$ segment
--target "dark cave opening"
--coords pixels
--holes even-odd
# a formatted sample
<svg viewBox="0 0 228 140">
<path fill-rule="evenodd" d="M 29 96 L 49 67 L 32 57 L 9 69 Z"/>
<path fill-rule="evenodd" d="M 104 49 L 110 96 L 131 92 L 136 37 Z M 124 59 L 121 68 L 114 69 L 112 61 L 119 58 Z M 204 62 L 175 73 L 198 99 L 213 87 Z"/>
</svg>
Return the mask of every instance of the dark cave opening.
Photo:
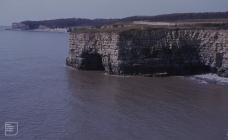
<svg viewBox="0 0 228 140">
<path fill-rule="evenodd" d="M 84 52 L 81 56 L 82 60 L 81 61 L 80 69 L 88 70 L 92 70 L 103 71 L 105 70 L 102 62 L 102 56 L 100 54 L 96 53 L 90 53 Z"/>
</svg>

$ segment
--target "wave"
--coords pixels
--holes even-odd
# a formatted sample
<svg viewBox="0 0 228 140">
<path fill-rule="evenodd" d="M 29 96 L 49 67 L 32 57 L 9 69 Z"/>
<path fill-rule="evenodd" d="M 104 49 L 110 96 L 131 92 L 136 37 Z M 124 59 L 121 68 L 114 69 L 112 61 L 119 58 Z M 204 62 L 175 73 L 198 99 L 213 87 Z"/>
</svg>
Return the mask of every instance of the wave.
<svg viewBox="0 0 228 140">
<path fill-rule="evenodd" d="M 212 83 L 225 85 L 228 84 L 228 78 L 222 77 L 221 77 L 216 74 L 208 73 L 210 74 L 195 75 L 191 77 L 191 79 L 196 80 L 203 84 L 205 84 Z"/>
</svg>

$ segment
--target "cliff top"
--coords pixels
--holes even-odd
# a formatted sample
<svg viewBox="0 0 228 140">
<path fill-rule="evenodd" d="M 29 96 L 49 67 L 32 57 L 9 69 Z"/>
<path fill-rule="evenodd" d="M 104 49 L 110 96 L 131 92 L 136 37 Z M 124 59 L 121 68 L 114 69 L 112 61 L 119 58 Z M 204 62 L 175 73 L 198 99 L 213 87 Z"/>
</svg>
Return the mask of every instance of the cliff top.
<svg viewBox="0 0 228 140">
<path fill-rule="evenodd" d="M 94 27 L 79 27 L 71 29 L 70 32 L 82 33 L 91 32 L 121 32 L 129 30 L 138 30 L 165 29 L 217 29 L 215 30 L 222 29 L 228 29 L 228 20 L 225 20 L 221 21 L 203 21 L 185 22 L 155 22 L 141 21 L 137 21 L 129 23 L 120 23 L 109 25 L 103 26 L 98 28 Z"/>
</svg>

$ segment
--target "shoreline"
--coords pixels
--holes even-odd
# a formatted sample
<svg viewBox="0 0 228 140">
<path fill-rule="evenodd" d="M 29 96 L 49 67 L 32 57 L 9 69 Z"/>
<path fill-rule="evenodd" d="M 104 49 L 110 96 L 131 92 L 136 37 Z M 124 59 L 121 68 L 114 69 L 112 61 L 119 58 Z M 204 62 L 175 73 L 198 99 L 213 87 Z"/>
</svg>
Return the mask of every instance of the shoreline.
<svg viewBox="0 0 228 140">
<path fill-rule="evenodd" d="M 37 29 L 29 30 L 31 29 L 25 30 L 21 29 L 17 29 L 7 28 L 9 29 L 5 29 L 3 30 L 16 31 L 22 31 L 37 32 L 43 32 L 58 33 L 67 33 L 67 29 L 63 28 L 51 29 Z"/>
</svg>

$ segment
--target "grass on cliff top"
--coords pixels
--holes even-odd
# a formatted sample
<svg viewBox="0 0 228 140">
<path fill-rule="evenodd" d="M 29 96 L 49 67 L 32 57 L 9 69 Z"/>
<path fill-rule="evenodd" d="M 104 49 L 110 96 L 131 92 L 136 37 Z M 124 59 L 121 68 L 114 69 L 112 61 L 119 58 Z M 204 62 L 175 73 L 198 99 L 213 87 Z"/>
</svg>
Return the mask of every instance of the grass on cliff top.
<svg viewBox="0 0 228 140">
<path fill-rule="evenodd" d="M 126 26 L 124 27 L 105 27 L 101 28 L 103 27 L 99 28 L 88 28 L 84 27 L 80 28 L 75 28 L 70 32 L 83 33 L 91 33 L 95 32 L 93 33 L 100 32 L 120 32 L 133 29 L 144 29 L 149 27 L 143 26 Z"/>
<path fill-rule="evenodd" d="M 179 24 L 170 26 L 156 25 L 142 25 L 138 24 L 120 25 L 112 25 L 110 26 L 97 28 L 93 27 L 83 27 L 71 29 L 70 33 L 71 32 L 80 33 L 89 33 L 106 32 L 121 32 L 131 30 L 150 30 L 173 29 L 201 29 L 199 30 L 213 29 L 215 30 L 226 29 L 227 31 L 228 27 L 228 22 L 220 23 L 212 23 L 208 22 L 209 23 L 188 24 Z"/>
</svg>

